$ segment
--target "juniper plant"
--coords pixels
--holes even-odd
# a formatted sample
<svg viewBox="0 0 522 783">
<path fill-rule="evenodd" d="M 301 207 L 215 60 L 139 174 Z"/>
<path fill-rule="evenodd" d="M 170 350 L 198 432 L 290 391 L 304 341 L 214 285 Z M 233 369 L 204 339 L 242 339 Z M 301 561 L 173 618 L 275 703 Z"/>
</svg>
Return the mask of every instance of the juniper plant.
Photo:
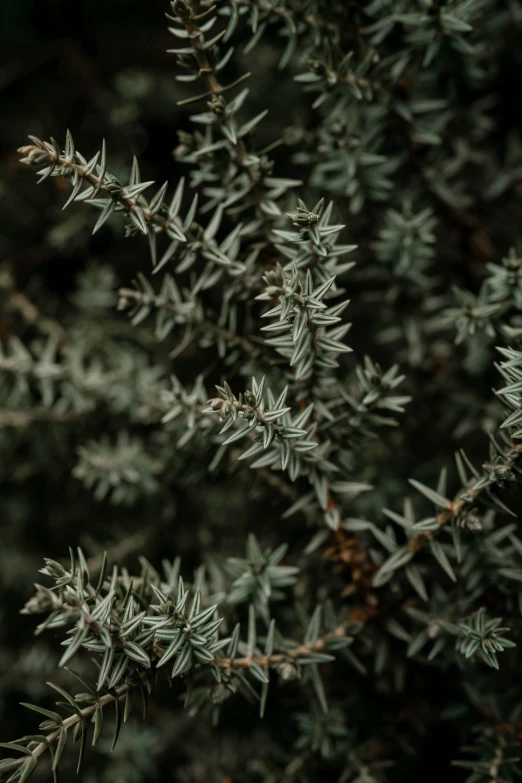
<svg viewBox="0 0 522 783">
<path fill-rule="evenodd" d="M 517 520 L 522 479 L 522 264 L 508 216 L 516 213 L 521 159 L 517 120 L 504 84 L 519 81 L 517 46 L 522 16 L 517 4 L 488 0 L 374 0 L 365 4 L 333 0 L 173 0 L 165 9 L 173 39 L 174 114 L 179 120 L 172 181 L 142 179 L 139 162 L 102 140 L 93 156 L 78 151 L 76 130 L 66 131 L 64 143 L 32 136 L 19 150 L 22 163 L 37 170 L 42 189 L 58 182 L 75 228 L 93 206 L 92 231 L 108 249 L 106 263 L 88 261 L 61 302 L 5 264 L 0 279 L 8 326 L 0 326 L 0 503 L 6 523 L 5 551 L 0 556 L 2 590 L 16 594 L 26 624 L 37 618 L 38 644 L 17 647 L 0 623 L 0 696 L 11 706 L 10 672 L 26 709 L 6 708 L 6 729 L 23 721 L 22 737 L 2 742 L 1 782 L 71 771 L 74 744 L 84 779 L 211 781 L 247 783 L 383 782 L 415 778 L 429 770 L 473 783 L 520 780 L 519 747 L 522 738 L 520 678 L 522 543 Z M 27 590 L 35 564 L 23 538 L 36 519 L 55 549 L 31 598 Z M 123 234 L 136 251 L 135 264 L 111 263 Z"/>
</svg>

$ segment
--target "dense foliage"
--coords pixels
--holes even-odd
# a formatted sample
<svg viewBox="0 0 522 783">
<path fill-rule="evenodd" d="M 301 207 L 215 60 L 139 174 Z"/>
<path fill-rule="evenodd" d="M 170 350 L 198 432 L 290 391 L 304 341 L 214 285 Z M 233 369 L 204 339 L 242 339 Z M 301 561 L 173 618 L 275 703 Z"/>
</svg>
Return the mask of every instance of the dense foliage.
<svg viewBox="0 0 522 783">
<path fill-rule="evenodd" d="M 0 708 L 3 726 L 0 781 L 22 781 L 79 771 L 83 779 L 137 783 L 159 779 L 212 783 L 382 783 L 440 774 L 471 783 L 502 783 L 521 779 L 522 703 L 518 646 L 522 643 L 522 538 L 518 529 L 522 467 L 522 256 L 517 248 L 522 169 L 519 48 L 522 8 L 514 0 L 173 0 L 133 12 L 167 17 L 172 57 L 115 68 L 110 94 L 82 61 L 88 96 L 104 117 L 73 111 L 66 131 L 38 118 L 17 164 L 3 167 L 1 189 L 11 199 L 2 218 L 0 385 L 0 513 L 3 525 Z M 23 264 L 17 248 L 27 249 L 24 231 L 43 256 Z M 106 36 L 116 55 L 126 29 L 121 22 L 117 38 Z M 43 183 L 35 197 L 27 165 Z M 42 556 L 45 562 L 32 595 L 29 588 Z"/>
</svg>

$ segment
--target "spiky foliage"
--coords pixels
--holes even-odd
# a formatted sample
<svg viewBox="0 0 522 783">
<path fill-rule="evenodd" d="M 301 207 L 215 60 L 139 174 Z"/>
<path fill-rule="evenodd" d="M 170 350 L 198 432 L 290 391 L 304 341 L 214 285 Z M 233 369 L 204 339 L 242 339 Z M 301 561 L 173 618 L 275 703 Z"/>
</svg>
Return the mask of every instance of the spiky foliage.
<svg viewBox="0 0 522 783">
<path fill-rule="evenodd" d="M 71 217 L 56 221 L 47 240 L 65 256 L 77 233 L 85 245 L 89 206 L 94 207 L 92 256 L 76 280 L 57 297 L 12 266 L 1 267 L 0 286 L 8 318 L 0 323 L 0 515 L 7 520 L 0 569 L 7 620 L 0 622 L 0 708 L 7 719 L 0 780 L 25 782 L 31 774 L 72 773 L 75 743 L 85 780 L 147 781 L 157 779 L 212 783 L 383 783 L 452 774 L 471 783 L 509 783 L 522 777 L 519 748 L 522 737 L 519 646 L 522 629 L 522 542 L 517 520 L 522 479 L 522 267 L 516 231 L 522 150 L 512 96 L 520 85 L 518 45 L 522 16 L 517 4 L 490 0 L 374 0 L 364 3 L 330 0 L 173 0 L 167 8 L 176 81 L 140 80 L 138 74 L 118 74 L 112 117 L 141 116 L 145 122 L 165 111 L 178 136 L 166 183 L 162 166 L 127 158 L 115 130 L 94 155 L 84 155 L 81 128 L 65 132 L 65 144 L 32 136 L 20 150 L 22 163 L 37 169 L 50 203 L 55 182 Z M 40 616 L 35 647 L 10 632 L 10 606 L 21 609 L 25 624 Z M 27 591 L 40 549 L 29 534 L 55 549 L 32 598 Z M 14 708 L 12 688 L 22 691 L 22 704 L 41 719 Z M 50 676 L 57 705 L 42 684 Z"/>
</svg>

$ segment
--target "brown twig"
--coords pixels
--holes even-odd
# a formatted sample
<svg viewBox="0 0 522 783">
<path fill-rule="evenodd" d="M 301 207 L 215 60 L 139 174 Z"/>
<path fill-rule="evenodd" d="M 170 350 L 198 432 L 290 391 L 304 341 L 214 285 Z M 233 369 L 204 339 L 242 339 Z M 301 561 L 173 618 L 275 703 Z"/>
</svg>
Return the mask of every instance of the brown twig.
<svg viewBox="0 0 522 783">
<path fill-rule="evenodd" d="M 465 489 L 465 496 L 451 502 L 447 510 L 435 516 L 440 527 L 444 526 L 449 522 L 458 518 L 463 509 L 470 505 L 473 505 L 477 498 L 485 492 L 489 491 L 497 483 L 495 479 L 489 478 L 481 487 Z M 412 551 L 416 551 L 422 547 L 425 543 L 431 539 L 433 535 L 431 531 L 422 531 L 419 535 L 409 541 L 408 548 Z M 519 459 L 522 452 L 522 444 L 512 444 L 510 452 L 505 457 L 506 468 L 510 468 Z"/>
</svg>

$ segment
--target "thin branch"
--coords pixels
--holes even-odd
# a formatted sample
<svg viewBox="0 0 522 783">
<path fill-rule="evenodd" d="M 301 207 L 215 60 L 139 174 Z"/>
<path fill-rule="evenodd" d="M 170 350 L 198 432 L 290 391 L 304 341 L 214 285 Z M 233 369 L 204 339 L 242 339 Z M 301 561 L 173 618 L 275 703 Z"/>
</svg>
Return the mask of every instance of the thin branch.
<svg viewBox="0 0 522 783">
<path fill-rule="evenodd" d="M 102 708 L 123 698 L 131 688 L 136 686 L 127 683 L 116 688 L 114 693 L 109 693 L 102 696 L 94 703 L 80 710 L 64 720 L 61 726 L 46 736 L 44 741 L 40 742 L 31 752 L 32 756 L 37 759 L 60 737 L 62 731 L 74 727 L 79 723 L 84 721 L 95 713 L 97 709 Z"/>
<path fill-rule="evenodd" d="M 148 207 L 140 204 L 136 198 L 129 197 L 124 194 L 124 187 L 120 188 L 121 192 L 115 191 L 111 183 L 105 181 L 105 171 L 100 177 L 88 169 L 93 166 L 76 162 L 76 153 L 69 157 L 64 153 L 60 153 L 57 143 L 53 140 L 52 144 L 43 142 L 31 136 L 33 144 L 20 147 L 17 151 L 25 156 L 21 162 L 34 166 L 46 165 L 52 171 L 58 168 L 62 176 L 76 182 L 79 178 L 84 180 L 94 187 L 93 197 L 98 192 L 102 191 L 114 201 L 123 207 L 126 212 L 130 213 L 138 206 L 146 222 L 167 231 L 176 218 L 162 216 L 158 212 L 153 213 Z"/>
<path fill-rule="evenodd" d="M 441 528 L 453 520 L 457 519 L 461 512 L 468 506 L 472 506 L 478 498 L 497 484 L 496 479 L 488 478 L 481 487 L 465 489 L 465 497 L 460 497 L 456 500 L 451 502 L 449 507 L 446 511 L 439 513 L 436 517 L 437 522 Z M 433 535 L 432 531 L 422 531 L 419 535 L 409 541 L 408 548 L 412 551 L 416 551 L 428 541 L 432 539 Z M 508 469 L 512 466 L 519 460 L 522 453 L 522 444 L 512 444 L 510 452 L 505 457 L 505 464 Z"/>
<path fill-rule="evenodd" d="M 317 653 L 323 651 L 327 645 L 328 641 L 339 638 L 343 638 L 347 636 L 347 628 L 345 624 L 341 624 L 333 631 L 320 638 L 313 644 L 303 644 L 291 649 L 285 653 L 281 653 L 269 656 L 263 655 L 258 656 L 250 655 L 244 657 L 232 659 L 228 658 L 214 659 L 213 663 L 226 670 L 241 669 L 247 669 L 256 664 L 266 669 L 270 667 L 281 663 L 289 659 L 296 658 L 302 655 Z"/>
<path fill-rule="evenodd" d="M 159 309 L 164 309 L 175 314 L 182 315 L 184 320 L 202 330 L 213 334 L 226 340 L 230 347 L 241 347 L 251 358 L 257 358 L 262 351 L 262 345 L 258 346 L 246 338 L 237 335 L 216 323 L 210 321 L 178 307 L 175 303 L 169 301 L 162 296 L 145 294 L 140 291 L 133 289 L 122 288 L 119 292 L 120 296 L 119 310 L 125 308 L 130 302 Z"/>
</svg>

